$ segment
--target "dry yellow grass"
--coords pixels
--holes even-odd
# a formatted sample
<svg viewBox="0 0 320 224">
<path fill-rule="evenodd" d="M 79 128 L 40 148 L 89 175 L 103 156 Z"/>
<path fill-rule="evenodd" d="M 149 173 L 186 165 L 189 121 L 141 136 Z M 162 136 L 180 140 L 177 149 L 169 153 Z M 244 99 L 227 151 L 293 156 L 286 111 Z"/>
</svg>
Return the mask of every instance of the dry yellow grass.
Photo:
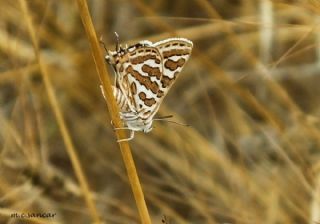
<svg viewBox="0 0 320 224">
<path fill-rule="evenodd" d="M 320 28 L 320 4 L 317 0 L 269 1 L 212 0 L 176 1 L 154 0 L 88 1 L 89 15 L 83 0 L 70 1 L 8 1 L 0 0 L 0 70 L 0 143 L 1 147 L 0 168 L 0 223 L 129 223 L 162 223 L 162 219 L 170 224 L 191 223 L 234 223 L 238 224 L 319 223 L 320 219 L 320 102 Z M 185 127 L 157 121 L 151 134 L 137 133 L 133 141 L 119 145 L 116 139 L 125 137 L 125 132 L 114 132 L 110 122 L 111 118 L 116 127 L 121 126 L 110 88 L 114 75 L 103 59 L 103 48 L 99 49 L 96 36 L 103 36 L 108 48 L 115 49 L 114 31 L 119 33 L 122 44 L 131 44 L 144 39 L 155 41 L 174 36 L 186 37 L 194 42 L 194 50 L 189 62 L 165 99 L 158 114 L 162 116 L 173 114 L 175 120 L 193 126 Z M 51 214 L 55 216 L 18 219 L 15 215 L 33 213 Z M 107 100 L 102 97 L 99 86 L 102 82 Z"/>
</svg>

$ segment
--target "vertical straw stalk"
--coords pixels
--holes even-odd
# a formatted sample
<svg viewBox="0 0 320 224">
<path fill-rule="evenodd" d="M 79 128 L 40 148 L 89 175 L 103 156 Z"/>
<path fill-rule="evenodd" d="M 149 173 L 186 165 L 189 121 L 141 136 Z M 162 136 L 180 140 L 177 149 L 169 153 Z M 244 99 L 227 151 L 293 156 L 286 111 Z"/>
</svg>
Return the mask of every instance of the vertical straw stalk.
<svg viewBox="0 0 320 224">
<path fill-rule="evenodd" d="M 87 4 L 85 0 L 77 0 L 78 5 L 81 18 L 83 24 L 91 47 L 92 53 L 98 74 L 105 96 L 106 103 L 114 126 L 117 128 L 122 128 L 122 124 L 119 117 L 119 113 L 117 105 L 112 92 L 111 82 L 107 71 L 105 65 L 104 58 L 102 54 L 100 49 L 99 44 L 95 30 L 90 15 Z M 151 220 L 149 215 L 141 186 L 136 170 L 130 147 L 129 146 L 128 142 L 124 141 L 119 143 L 120 149 L 127 172 L 129 180 L 134 196 L 141 220 L 141 223 L 146 224 L 150 224 Z M 117 139 L 122 139 L 126 138 L 124 130 L 117 130 L 116 133 Z"/>
</svg>

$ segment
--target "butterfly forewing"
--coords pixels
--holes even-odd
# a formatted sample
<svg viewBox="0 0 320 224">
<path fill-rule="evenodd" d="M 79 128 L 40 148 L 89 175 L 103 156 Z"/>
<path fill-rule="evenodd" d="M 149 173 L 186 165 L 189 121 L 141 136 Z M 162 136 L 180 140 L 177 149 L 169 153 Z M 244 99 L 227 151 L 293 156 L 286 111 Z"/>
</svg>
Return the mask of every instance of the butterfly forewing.
<svg viewBox="0 0 320 224">
<path fill-rule="evenodd" d="M 130 104 L 130 108 L 134 111 L 140 113 L 141 117 L 148 117 L 152 112 L 156 110 L 158 103 L 159 98 L 157 95 L 159 91 L 160 81 L 161 76 L 163 67 L 162 66 L 162 59 L 160 54 L 157 48 L 148 46 L 142 46 L 137 47 L 133 50 L 129 49 L 128 54 L 128 61 L 123 64 L 123 68 L 119 70 L 119 74 L 118 83 L 120 87 L 128 98 L 128 103 Z"/>
</svg>

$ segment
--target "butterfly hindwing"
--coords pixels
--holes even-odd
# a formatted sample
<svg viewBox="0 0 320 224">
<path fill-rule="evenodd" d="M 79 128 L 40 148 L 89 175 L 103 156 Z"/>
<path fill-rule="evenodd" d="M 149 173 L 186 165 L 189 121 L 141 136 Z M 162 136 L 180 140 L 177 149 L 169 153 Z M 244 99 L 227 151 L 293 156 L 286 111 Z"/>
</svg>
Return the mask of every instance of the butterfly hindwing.
<svg viewBox="0 0 320 224">
<path fill-rule="evenodd" d="M 186 63 L 190 57 L 193 45 L 191 41 L 183 38 L 171 38 L 156 43 L 152 45 L 158 49 L 162 57 L 163 71 L 162 76 L 160 81 L 161 83 L 161 88 L 164 92 L 164 96 L 166 95 L 170 88 L 177 78 Z"/>
</svg>

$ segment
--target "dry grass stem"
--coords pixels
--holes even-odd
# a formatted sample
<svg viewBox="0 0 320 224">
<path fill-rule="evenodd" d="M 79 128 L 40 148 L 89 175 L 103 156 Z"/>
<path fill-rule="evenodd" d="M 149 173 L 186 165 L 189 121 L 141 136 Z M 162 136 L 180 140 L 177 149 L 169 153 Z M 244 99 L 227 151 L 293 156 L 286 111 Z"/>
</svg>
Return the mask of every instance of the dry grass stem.
<svg viewBox="0 0 320 224">
<path fill-rule="evenodd" d="M 97 71 L 99 78 L 101 82 L 107 105 L 110 114 L 115 128 L 122 128 L 122 123 L 119 116 L 119 113 L 116 102 L 113 95 L 111 86 L 111 82 L 105 66 L 104 58 L 101 52 L 98 40 L 90 16 L 86 1 L 84 0 L 77 0 L 81 17 L 91 48 Z M 138 177 L 136 169 L 132 155 L 131 150 L 127 141 L 122 141 L 124 142 L 119 142 L 119 144 L 123 159 L 127 172 L 129 180 L 134 196 L 141 220 L 141 223 L 146 224 L 151 224 L 151 220 L 148 211 L 141 186 L 140 181 Z M 116 130 L 117 139 L 122 139 L 126 138 L 125 130 Z"/>
</svg>

